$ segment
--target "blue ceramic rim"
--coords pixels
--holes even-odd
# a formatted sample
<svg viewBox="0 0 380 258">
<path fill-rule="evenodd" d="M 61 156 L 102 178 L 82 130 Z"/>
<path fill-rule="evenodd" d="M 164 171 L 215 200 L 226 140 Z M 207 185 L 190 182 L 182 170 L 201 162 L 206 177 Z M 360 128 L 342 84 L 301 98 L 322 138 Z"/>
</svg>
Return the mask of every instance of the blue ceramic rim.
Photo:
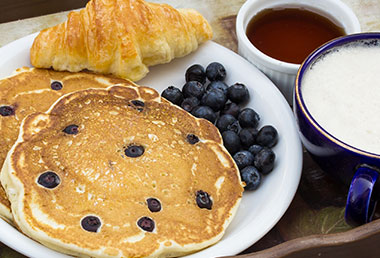
<svg viewBox="0 0 380 258">
<path fill-rule="evenodd" d="M 347 35 L 331 40 L 321 46 L 312 52 L 304 61 L 301 65 L 297 73 L 295 84 L 295 101 L 294 105 L 298 104 L 302 112 L 308 121 L 323 135 L 328 139 L 334 143 L 341 147 L 349 150 L 360 155 L 364 155 L 373 158 L 380 159 L 380 154 L 377 154 L 365 151 L 362 150 L 347 144 L 333 136 L 321 127 L 311 115 L 305 105 L 304 100 L 302 96 L 301 85 L 301 81 L 305 72 L 312 63 L 322 54 L 326 51 L 335 47 L 343 45 L 352 42 L 360 40 L 373 39 L 380 39 L 380 32 L 367 32 L 365 33 L 359 33 Z"/>
</svg>

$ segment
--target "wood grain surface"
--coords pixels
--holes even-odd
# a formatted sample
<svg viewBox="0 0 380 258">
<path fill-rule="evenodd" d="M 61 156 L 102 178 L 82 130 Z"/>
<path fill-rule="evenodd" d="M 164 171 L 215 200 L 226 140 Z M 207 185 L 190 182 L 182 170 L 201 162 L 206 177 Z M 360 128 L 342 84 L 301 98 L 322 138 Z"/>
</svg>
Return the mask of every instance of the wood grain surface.
<svg viewBox="0 0 380 258">
<path fill-rule="evenodd" d="M 305 151 L 302 178 L 296 195 L 288 210 L 276 226 L 259 241 L 240 254 L 240 258 L 255 257 L 364 257 L 380 257 L 380 231 L 379 208 L 376 212 L 374 222 L 354 229 L 346 224 L 343 217 L 347 188 L 336 182 L 328 175 L 321 171 Z M 67 12 L 64 12 L 16 21 L 12 21 L 20 18 L 36 16 L 35 10 L 55 12 L 78 8 L 87 1 L 73 0 L 60 1 L 56 0 L 0 0 L 0 23 L 6 21 L 10 22 L 0 24 L 0 47 L 16 39 L 62 22 L 66 19 Z M 165 2 L 177 8 L 184 7 L 194 8 L 201 12 L 210 22 L 214 32 L 214 41 L 232 50 L 237 52 L 237 41 L 235 31 L 236 14 L 245 0 L 165 0 L 158 0 L 149 2 Z M 380 0 L 341 0 L 353 9 L 359 20 L 363 31 L 380 31 Z M 0 244 L 0 258 L 11 257 L 24 257 L 19 254 Z"/>
<path fill-rule="evenodd" d="M 61 11 L 84 7 L 88 0 L 1 0 L 0 9 L 0 23 L 6 22 L 38 16 L 44 15 Z"/>
</svg>

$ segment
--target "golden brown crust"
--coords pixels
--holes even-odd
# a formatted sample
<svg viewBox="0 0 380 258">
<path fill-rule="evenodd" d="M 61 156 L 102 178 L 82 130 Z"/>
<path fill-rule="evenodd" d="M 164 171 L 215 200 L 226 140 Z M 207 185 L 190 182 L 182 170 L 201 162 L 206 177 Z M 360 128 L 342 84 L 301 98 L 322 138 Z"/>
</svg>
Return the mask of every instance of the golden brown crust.
<svg viewBox="0 0 380 258">
<path fill-rule="evenodd" d="M 10 203 L 6 196 L 6 194 L 2 186 L 0 184 L 0 217 L 10 223 L 11 223 L 12 219 L 12 217 L 10 207 Z"/>
<path fill-rule="evenodd" d="M 17 74 L 13 76 L 0 80 L 0 106 L 10 106 L 14 107 L 15 114 L 11 116 L 0 116 L 0 165 L 2 165 L 9 150 L 17 139 L 19 131 L 19 127 L 23 119 L 28 115 L 37 111 L 42 112 L 47 111 L 54 102 L 64 94 L 78 90 L 90 88 L 105 88 L 115 84 L 134 85 L 132 82 L 122 79 L 110 76 L 106 76 L 83 72 L 81 73 L 58 72 L 44 69 L 33 69 L 25 67 L 16 70 Z M 0 184 L 0 215 L 10 220 L 10 205 L 4 192 Z M 60 90 L 53 90 L 50 83 L 54 81 L 60 81 L 64 87 Z"/>
<path fill-rule="evenodd" d="M 114 86 L 107 90 L 89 89 L 64 96 L 46 113 L 34 113 L 24 120 L 19 139 L 7 159 L 8 168 L 3 168 L 1 180 L 7 191 L 17 193 L 10 196 L 15 221 L 26 234 L 49 246 L 62 252 L 100 257 L 115 257 L 176 256 L 204 248 L 220 239 L 235 212 L 243 191 L 238 170 L 230 155 L 220 143 L 212 124 L 196 118 L 179 108 L 162 99 L 155 90 L 145 87 L 126 87 Z M 56 189 L 45 189 L 36 183 L 38 176 L 46 170 L 57 172 L 62 181 Z M 80 227 L 80 219 L 89 214 L 98 216 L 102 222 L 101 230 L 97 233 L 87 232 Z M 199 189 L 205 191 L 211 196 L 213 202 L 212 209 L 200 209 L 196 203 L 196 193 Z M 137 220 L 146 215 L 155 221 L 154 232 L 146 232 L 137 227 Z M 126 147 L 132 144 L 144 146 L 144 154 L 137 158 L 129 158 L 124 153 Z M 160 212 L 150 212 L 145 201 L 151 197 L 159 199 L 163 208 Z M 79 134 L 67 135 L 61 130 L 71 124 L 79 125 Z M 187 141 L 188 134 L 196 134 L 201 140 L 193 145 Z M 134 104 L 133 100 L 144 101 L 143 107 Z M 212 133 L 204 133 L 207 128 Z"/>
<path fill-rule="evenodd" d="M 148 66 L 157 64 L 166 63 L 176 57 L 181 57 L 195 50 L 199 44 L 209 40 L 212 36 L 211 27 L 199 13 L 190 9 L 175 9 L 169 5 L 149 3 L 142 0 L 92 0 L 80 12 L 70 12 L 67 21 L 54 27 L 43 30 L 36 38 L 31 49 L 31 62 L 35 67 L 44 68 L 52 67 L 56 70 L 65 70 L 76 72 L 86 69 L 97 72 L 111 74 L 136 81 L 145 76 L 148 71 Z"/>
</svg>

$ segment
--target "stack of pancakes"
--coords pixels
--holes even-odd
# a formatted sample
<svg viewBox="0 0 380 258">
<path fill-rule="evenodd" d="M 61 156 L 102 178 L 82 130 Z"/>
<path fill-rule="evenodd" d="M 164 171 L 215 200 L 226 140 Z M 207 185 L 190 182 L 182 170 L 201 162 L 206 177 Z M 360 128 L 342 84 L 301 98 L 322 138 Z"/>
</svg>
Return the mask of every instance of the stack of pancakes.
<svg viewBox="0 0 380 258">
<path fill-rule="evenodd" d="M 56 72 L 51 70 L 29 68 L 25 67 L 16 70 L 14 74 L 10 77 L 0 80 L 0 165 L 2 165 L 6 157 L 8 152 L 17 139 L 21 122 L 28 115 L 38 111 L 42 112 L 47 111 L 50 107 L 57 99 L 65 94 L 79 90 L 90 88 L 105 88 L 115 84 L 135 85 L 132 82 L 114 77 L 82 72 L 83 73 Z M 0 217 L 10 222 L 12 221 L 10 205 L 3 188 L 0 185 Z"/>
<path fill-rule="evenodd" d="M 173 257 L 196 251 L 215 243 L 221 238 L 237 209 L 243 190 L 238 169 L 223 145 L 218 129 L 206 120 L 197 118 L 162 98 L 154 89 L 138 86 L 129 81 L 112 77 L 85 73 L 56 72 L 49 70 L 22 68 L 15 75 L 0 81 L 0 124 L 1 136 L 0 163 L 4 162 L 1 174 L 1 182 L 5 192 L 0 188 L 0 216 L 13 223 L 25 234 L 51 248 L 68 254 L 87 257 Z"/>
</svg>

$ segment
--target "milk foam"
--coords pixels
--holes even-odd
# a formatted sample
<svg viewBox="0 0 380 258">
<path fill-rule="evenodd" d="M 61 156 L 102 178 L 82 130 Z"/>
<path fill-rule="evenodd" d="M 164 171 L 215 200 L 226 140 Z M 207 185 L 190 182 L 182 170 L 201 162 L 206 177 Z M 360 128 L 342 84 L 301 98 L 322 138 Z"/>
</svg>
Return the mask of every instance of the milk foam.
<svg viewBox="0 0 380 258">
<path fill-rule="evenodd" d="M 379 44 L 372 44 L 370 47 L 363 43 L 357 44 L 352 44 L 346 47 L 342 47 L 325 55 L 312 65 L 304 75 L 302 82 L 302 94 L 307 108 L 312 116 L 320 126 L 332 135 L 347 144 L 372 153 L 380 154 L 380 42 L 376 42 Z"/>
</svg>

